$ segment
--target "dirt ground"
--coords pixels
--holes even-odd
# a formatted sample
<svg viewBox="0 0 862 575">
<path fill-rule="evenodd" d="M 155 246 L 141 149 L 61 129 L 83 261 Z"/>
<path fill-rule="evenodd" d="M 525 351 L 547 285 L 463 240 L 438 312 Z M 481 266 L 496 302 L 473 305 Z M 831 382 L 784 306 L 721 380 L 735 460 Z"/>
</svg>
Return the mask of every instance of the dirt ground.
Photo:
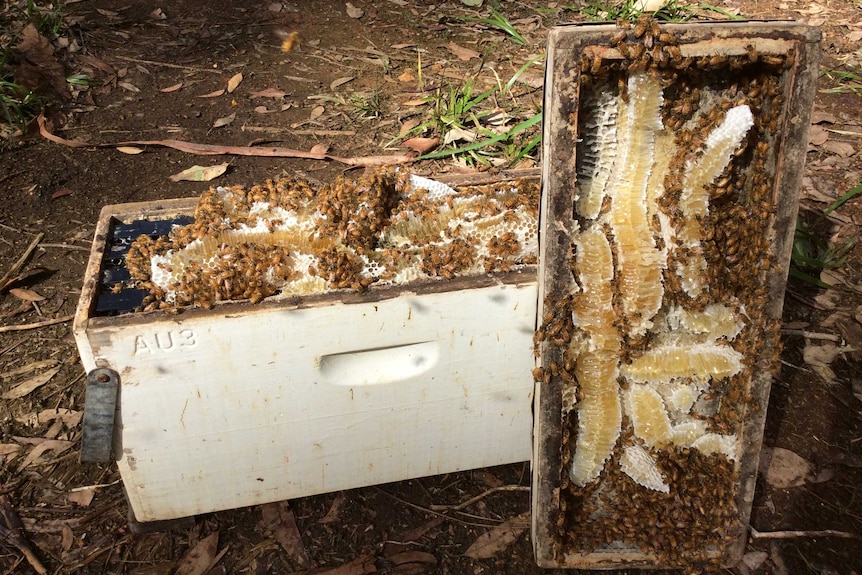
<svg viewBox="0 0 862 575">
<path fill-rule="evenodd" d="M 307 152 L 320 143 L 339 158 L 405 154 L 393 141 L 406 123 L 424 116 L 417 64 L 420 60 L 425 86 L 447 86 L 475 74 L 483 89 L 508 79 L 543 50 L 548 29 L 559 22 L 584 20 L 584 15 L 557 2 L 501 2 L 500 9 L 528 40 L 520 47 L 500 33 L 457 19 L 478 13 L 458 1 L 403 0 L 246 3 L 223 0 L 174 3 L 85 0 L 65 4 L 61 31 L 51 41 L 63 74 L 87 73 L 91 86 L 55 85 L 44 66 L 33 78 L 53 102 L 47 109 L 48 130 L 59 137 L 92 145 L 75 148 L 45 140 L 33 122 L 26 133 L 0 143 L 0 274 L 5 274 L 39 234 L 44 234 L 24 266 L 18 293 L 0 292 L 0 361 L 3 393 L 36 373 L 56 372 L 25 395 L 0 402 L 0 495 L 22 522 L 30 545 L 49 573 L 199 574 L 212 562 L 209 573 L 471 573 L 538 574 L 524 517 L 530 512 L 528 462 L 292 500 L 286 504 L 211 513 L 165 533 L 132 534 L 116 466 L 78 463 L 84 376 L 68 320 L 76 306 L 98 211 L 107 204 L 196 196 L 211 185 L 205 182 L 172 182 L 168 177 L 192 165 L 230 162 L 218 185 L 250 184 L 287 173 L 325 182 L 350 168 L 342 162 L 310 159 L 228 156 L 206 158 L 158 146 L 139 146 L 146 151 L 133 155 L 91 144 L 131 140 L 177 140 L 235 146 L 265 143 Z M 840 287 L 826 290 L 792 279 L 785 300 L 782 367 L 773 384 L 764 446 L 800 455 L 788 465 L 802 475 L 792 488 L 760 476 L 751 519 L 752 535 L 745 561 L 726 573 L 860 573 L 862 525 L 862 302 L 859 298 L 862 252 L 857 245 L 842 266 L 822 278 Z M 830 204 L 862 180 L 862 94 L 828 74 L 820 78 L 800 217 L 811 223 Z M 846 0 L 807 3 L 742 1 L 721 3 L 721 8 L 752 18 L 792 18 L 824 26 L 824 70 L 861 69 L 862 5 Z M 843 206 L 814 229 L 833 246 L 859 235 L 862 207 L 857 199 Z M 498 104 L 526 118 L 541 108 L 541 59 L 518 78 L 511 101 Z M 508 520 L 517 536 L 509 546 L 496 541 L 485 559 L 470 558 L 468 548 L 491 528 Z M 36 573 L 17 547 L 5 534 L 0 550 L 0 573 Z M 435 174 L 470 169 L 447 159 L 413 164 L 416 173 Z M 461 510 L 434 507 L 459 503 L 491 490 L 485 497 Z M 519 160 L 517 167 L 536 167 L 542 160 L 535 154 Z M 292 31 L 299 39 L 288 53 L 281 47 Z M 5 329 L 39 322 L 51 324 L 24 330 Z M 225 90 L 239 72 L 243 79 L 230 93 Z"/>
</svg>

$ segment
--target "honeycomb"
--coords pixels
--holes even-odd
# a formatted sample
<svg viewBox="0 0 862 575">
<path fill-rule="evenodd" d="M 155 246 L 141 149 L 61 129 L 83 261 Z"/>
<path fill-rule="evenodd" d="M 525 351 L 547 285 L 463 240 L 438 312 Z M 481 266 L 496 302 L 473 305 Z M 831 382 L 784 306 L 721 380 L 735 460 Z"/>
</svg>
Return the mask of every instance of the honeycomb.
<svg viewBox="0 0 862 575">
<path fill-rule="evenodd" d="M 200 197 L 192 224 L 174 228 L 167 237 L 141 237 L 134 242 L 125 261 L 133 278 L 152 291 L 144 309 L 195 306 L 209 308 L 219 302 L 248 300 L 252 302 L 344 290 L 364 291 L 372 286 L 402 285 L 416 280 L 442 279 L 513 270 L 535 263 L 537 250 L 538 184 L 520 180 L 493 185 L 463 187 L 455 190 L 441 183 L 409 174 L 407 170 L 388 167 L 375 170 L 357 181 L 343 178 L 316 188 L 301 179 L 284 178 L 247 189 L 241 186 L 211 188 Z"/>
<path fill-rule="evenodd" d="M 558 112 L 576 147 L 571 161 L 562 153 L 559 186 L 573 186 L 573 206 L 549 202 L 559 230 L 571 229 L 570 249 L 554 248 L 571 272 L 571 285 L 557 279 L 546 292 L 541 325 L 535 339 L 543 363 L 535 378 L 561 392 L 561 468 L 554 545 L 558 557 L 605 557 L 606 552 L 639 551 L 669 567 L 720 561 L 720 550 L 738 536 L 738 469 L 747 414 L 762 408 L 748 401 L 754 379 L 776 368 L 778 320 L 767 313 L 767 278 L 776 261 L 770 248 L 775 220 L 773 193 L 777 152 L 773 144 L 781 128 L 789 55 L 761 54 L 749 46 L 744 54 L 696 56 L 671 33 L 646 16 L 634 24 L 620 23 L 606 46 L 586 46 L 579 64 L 576 82 Z"/>
</svg>

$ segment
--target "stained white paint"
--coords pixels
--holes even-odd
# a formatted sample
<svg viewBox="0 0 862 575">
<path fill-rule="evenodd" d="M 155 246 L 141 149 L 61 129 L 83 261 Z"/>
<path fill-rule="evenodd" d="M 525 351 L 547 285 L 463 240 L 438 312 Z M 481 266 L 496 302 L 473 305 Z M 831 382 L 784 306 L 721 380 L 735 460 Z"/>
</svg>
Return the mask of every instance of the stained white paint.
<svg viewBox="0 0 862 575">
<path fill-rule="evenodd" d="M 537 290 L 535 282 L 518 285 L 504 284 L 425 295 L 405 294 L 378 302 L 320 304 L 306 309 L 281 303 L 224 307 L 224 312 L 143 315 L 139 318 L 89 320 L 82 304 L 75 323 L 76 337 L 85 369 L 106 366 L 120 373 L 121 386 L 114 451 L 134 515 L 140 521 L 160 520 L 436 474 L 528 460 L 531 448 L 532 340 L 536 317 Z"/>
</svg>

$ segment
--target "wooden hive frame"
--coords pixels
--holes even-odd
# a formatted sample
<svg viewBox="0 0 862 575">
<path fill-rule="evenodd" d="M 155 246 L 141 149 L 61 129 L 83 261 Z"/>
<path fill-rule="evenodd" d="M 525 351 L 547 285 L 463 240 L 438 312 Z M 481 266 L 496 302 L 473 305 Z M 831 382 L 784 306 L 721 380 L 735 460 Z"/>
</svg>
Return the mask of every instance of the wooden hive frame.
<svg viewBox="0 0 862 575">
<path fill-rule="evenodd" d="M 772 373 L 777 366 L 780 322 L 820 53 L 820 29 L 789 22 L 735 22 L 660 25 L 643 18 L 626 30 L 610 24 L 563 26 L 551 30 L 546 68 L 542 198 L 540 212 L 539 330 L 536 337 L 541 366 L 536 373 L 533 478 L 533 541 L 538 564 L 543 567 L 614 568 L 736 563 L 744 551 Z"/>
</svg>

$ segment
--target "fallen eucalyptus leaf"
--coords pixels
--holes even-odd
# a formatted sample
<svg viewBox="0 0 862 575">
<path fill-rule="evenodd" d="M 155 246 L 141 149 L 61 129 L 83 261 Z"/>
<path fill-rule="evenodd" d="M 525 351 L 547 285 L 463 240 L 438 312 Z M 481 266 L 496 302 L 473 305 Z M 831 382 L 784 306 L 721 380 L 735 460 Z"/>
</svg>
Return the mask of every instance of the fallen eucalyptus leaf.
<svg viewBox="0 0 862 575">
<path fill-rule="evenodd" d="M 330 84 L 330 89 L 335 90 L 336 88 L 353 80 L 355 78 L 352 76 L 348 76 L 346 77 L 342 77 L 335 80 Z"/>
<path fill-rule="evenodd" d="M 224 94 L 226 90 L 224 89 L 220 89 L 209 93 L 197 96 L 199 98 L 211 98 L 220 96 Z"/>
<path fill-rule="evenodd" d="M 169 177 L 173 182 L 185 181 L 209 181 L 225 173 L 230 163 L 223 163 L 218 165 L 208 166 L 203 166 L 195 165 Z"/>
<path fill-rule="evenodd" d="M 312 109 L 309 119 L 313 121 L 320 117 L 325 111 L 325 107 L 321 105 L 319 105 Z"/>
<path fill-rule="evenodd" d="M 183 82 L 181 82 L 165 88 L 160 89 L 160 92 L 167 93 L 169 93 L 175 91 L 179 89 L 183 86 Z"/>
<path fill-rule="evenodd" d="M 463 61 L 468 61 L 474 58 L 479 58 L 480 56 L 479 52 L 468 48 L 463 47 L 459 45 L 454 42 L 449 42 L 445 47 L 459 59 Z"/>
<path fill-rule="evenodd" d="M 34 302 L 43 301 L 45 297 L 32 290 L 21 288 L 13 288 L 9 290 L 10 294 L 20 299 L 25 301 Z"/>
<path fill-rule="evenodd" d="M 512 517 L 479 536 L 465 552 L 464 556 L 474 559 L 486 559 L 493 558 L 513 544 L 530 525 L 530 513 L 526 512 Z"/>
<path fill-rule="evenodd" d="M 25 396 L 40 387 L 46 384 L 60 371 L 61 367 L 59 366 L 18 383 L 0 396 L 4 399 L 17 399 Z"/>
<path fill-rule="evenodd" d="M 136 155 L 141 153 L 145 150 L 137 147 L 127 146 L 120 146 L 115 149 L 122 153 L 130 155 Z"/>
<path fill-rule="evenodd" d="M 241 72 L 231 77 L 228 81 L 227 86 L 227 92 L 232 93 L 239 85 L 243 81 L 243 76 Z"/>
<path fill-rule="evenodd" d="M 217 128 L 222 127 L 228 125 L 234 121 L 236 117 L 236 111 L 228 116 L 217 119 L 213 124 L 213 128 Z"/>
<path fill-rule="evenodd" d="M 421 154 L 427 153 L 436 147 L 439 143 L 439 137 L 417 137 L 415 138 L 411 138 L 402 142 L 402 145 L 411 149 L 415 150 Z"/>
<path fill-rule="evenodd" d="M 352 3 L 348 2 L 346 4 L 346 11 L 348 16 L 355 19 L 359 19 L 364 15 L 364 11 L 362 9 L 355 6 Z"/>
<path fill-rule="evenodd" d="M 251 93 L 248 97 L 253 98 L 264 97 L 271 98 L 282 98 L 288 95 L 287 93 L 283 91 L 276 88 L 268 88 L 263 90 Z"/>
</svg>

